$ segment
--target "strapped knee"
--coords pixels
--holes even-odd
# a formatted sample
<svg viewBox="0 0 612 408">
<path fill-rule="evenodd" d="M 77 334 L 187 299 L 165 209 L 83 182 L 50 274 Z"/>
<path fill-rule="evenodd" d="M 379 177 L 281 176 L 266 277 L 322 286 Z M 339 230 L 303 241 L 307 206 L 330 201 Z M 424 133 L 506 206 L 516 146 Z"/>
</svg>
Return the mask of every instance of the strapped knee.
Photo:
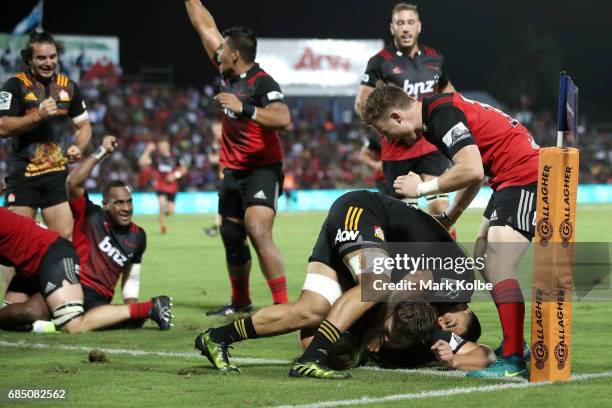
<svg viewBox="0 0 612 408">
<path fill-rule="evenodd" d="M 84 314 L 84 310 L 83 301 L 71 301 L 67 302 L 60 306 L 56 308 L 52 311 L 53 321 L 56 327 L 62 327 L 69 322 L 74 319 Z"/>
<path fill-rule="evenodd" d="M 243 265 L 249 262 L 251 258 L 249 247 L 247 241 L 247 234 L 245 226 L 239 223 L 233 222 L 223 218 L 220 227 L 220 232 L 224 245 L 226 253 L 226 260 L 229 265 Z"/>
</svg>

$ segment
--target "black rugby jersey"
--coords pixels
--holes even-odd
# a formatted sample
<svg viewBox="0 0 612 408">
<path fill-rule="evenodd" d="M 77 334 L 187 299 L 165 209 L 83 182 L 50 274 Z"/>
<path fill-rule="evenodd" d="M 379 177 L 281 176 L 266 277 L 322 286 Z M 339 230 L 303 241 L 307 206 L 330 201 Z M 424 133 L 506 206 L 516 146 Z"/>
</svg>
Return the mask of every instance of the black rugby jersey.
<svg viewBox="0 0 612 408">
<path fill-rule="evenodd" d="M 74 135 L 73 120 L 86 114 L 86 107 L 80 91 L 78 85 L 63 74 L 55 74 L 46 84 L 42 83 L 29 73 L 20 72 L 4 84 L 0 92 L 0 117 L 7 116 L 17 117 L 26 115 L 39 108 L 40 103 L 49 97 L 55 99 L 58 109 L 58 113 L 51 117 L 43 119 L 31 129 L 12 138 L 12 151 L 9 164 L 9 177 L 33 177 L 53 172 L 66 172 L 67 159 L 64 154 Z"/>
<path fill-rule="evenodd" d="M 418 46 L 419 50 L 413 58 L 402 53 L 392 42 L 371 58 L 363 75 L 361 84 L 366 86 L 375 87 L 377 81 L 394 84 L 403 89 L 406 93 L 419 99 L 436 94 L 449 83 L 449 79 L 443 55 L 433 48 L 423 45 Z M 436 148 L 421 137 L 412 147 L 394 143 L 389 143 L 381 137 L 382 155 L 382 161 L 390 161 L 403 160 L 421 156 L 434 152 Z"/>
</svg>

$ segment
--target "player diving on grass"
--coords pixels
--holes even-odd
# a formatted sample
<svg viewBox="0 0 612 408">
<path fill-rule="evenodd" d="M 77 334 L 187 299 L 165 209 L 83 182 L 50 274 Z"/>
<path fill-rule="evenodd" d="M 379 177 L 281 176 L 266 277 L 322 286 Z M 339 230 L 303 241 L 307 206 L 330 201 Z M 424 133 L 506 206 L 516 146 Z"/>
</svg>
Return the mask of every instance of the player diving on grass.
<svg viewBox="0 0 612 408">
<path fill-rule="evenodd" d="M 465 304 L 471 296 L 471 291 L 435 291 L 427 294 L 418 290 L 401 292 L 405 297 L 392 296 L 390 302 L 379 303 L 374 300 L 385 300 L 389 293 L 377 293 L 373 292 L 373 270 L 367 265 L 390 258 L 385 249 L 388 242 L 444 243 L 446 249 L 452 257 L 463 257 L 463 253 L 444 227 L 429 215 L 402 202 L 378 193 L 356 191 L 344 195 L 334 202 L 323 225 L 309 261 L 303 290 L 297 302 L 288 304 L 265 307 L 252 316 L 221 327 L 208 329 L 196 337 L 195 345 L 217 369 L 228 371 L 239 370 L 229 362 L 228 346 L 237 341 L 283 334 L 300 329 L 302 339 L 309 344 L 303 356 L 298 359 L 290 370 L 290 375 L 320 378 L 347 378 L 348 374 L 330 369 L 326 361 L 326 355 L 340 339 L 342 334 L 369 311 L 377 316 L 365 341 L 370 350 L 376 352 L 386 346 L 398 348 L 407 347 L 414 343 L 431 343 L 437 324 L 449 334 L 441 338 L 449 344 L 453 334 L 475 342 L 480 334 L 479 324 L 475 315 L 466 307 L 449 307 L 437 316 L 429 301 Z M 423 270 L 411 275 L 409 279 L 436 282 L 472 279 L 473 273 L 468 271 L 458 276 L 454 270 Z M 472 358 L 481 362 L 477 367 L 487 366 L 488 350 L 472 343 L 467 347 L 460 348 L 461 353 L 471 353 Z M 362 301 L 366 286 L 370 287 L 371 301 Z M 387 276 L 392 272 L 387 269 L 384 274 L 374 276 Z M 436 348 L 442 349 L 442 344 L 436 344 Z"/>
<path fill-rule="evenodd" d="M 66 182 L 70 207 L 74 215 L 73 242 L 77 257 L 71 257 L 64 263 L 77 262 L 66 283 L 75 286 L 66 291 L 74 295 L 80 293 L 81 300 L 71 305 L 70 310 L 86 312 L 84 324 L 79 325 L 77 331 L 87 331 L 108 328 L 134 328 L 142 326 L 146 318 L 153 319 L 163 331 L 171 328 L 171 299 L 167 296 L 159 296 L 145 302 L 139 302 L 140 272 L 142 257 L 146 247 L 146 236 L 144 230 L 132 222 L 132 198 L 129 186 L 120 181 L 113 181 L 106 186 L 103 193 L 103 207 L 93 204 L 83 186 L 97 163 L 115 151 L 117 144 L 115 136 L 105 136 L 102 144 L 93 154 L 82 161 L 70 174 Z M 48 267 L 28 266 L 26 256 L 44 256 L 44 247 L 32 250 L 34 255 L 29 255 L 28 249 L 7 246 L 0 255 L 3 264 L 14 264 L 23 270 L 10 282 L 4 301 L 6 306 L 0 310 L 0 328 L 8 330 L 27 329 L 35 320 L 34 331 L 53 331 L 54 326 L 61 327 L 65 324 L 55 310 L 55 303 L 49 295 L 63 284 L 61 267 L 53 269 L 54 276 L 46 277 Z M 34 233 L 38 232 L 45 236 L 50 234 L 40 227 L 31 227 L 24 221 L 3 215 L 2 220 L 13 221 L 15 226 L 24 224 Z M 111 305 L 116 285 L 121 277 L 123 305 Z M 16 234 L 21 241 L 27 242 L 27 229 L 24 237 L 18 231 L 10 230 L 11 234 Z M 50 309 L 54 322 L 44 322 L 49 316 Z M 66 247 L 66 243 L 60 240 L 57 245 Z M 74 252 L 72 245 L 64 251 Z"/>
<path fill-rule="evenodd" d="M 489 377 L 526 375 L 527 371 L 524 359 L 524 334 L 523 329 L 525 308 L 523 296 L 517 279 L 516 270 L 534 234 L 539 147 L 527 130 L 518 121 L 493 107 L 464 97 L 458 93 L 445 93 L 426 98 L 421 102 L 407 95 L 397 86 L 378 83 L 366 102 L 362 118 L 368 124 L 373 126 L 392 143 L 414 144 L 422 135 L 453 161 L 454 166 L 440 177 L 424 182 L 414 172 L 398 177 L 394 183 L 395 192 L 407 197 L 420 197 L 425 195 L 458 191 L 454 201 L 438 219 L 446 226 L 452 225 L 462 214 L 479 190 L 486 175 L 494 192 L 485 210 L 476 240 L 474 255 L 486 258 L 481 272 L 486 281 L 493 285 L 491 294 L 497 308 L 503 333 L 502 355 L 491 367 L 468 374 L 475 377 Z"/>
</svg>

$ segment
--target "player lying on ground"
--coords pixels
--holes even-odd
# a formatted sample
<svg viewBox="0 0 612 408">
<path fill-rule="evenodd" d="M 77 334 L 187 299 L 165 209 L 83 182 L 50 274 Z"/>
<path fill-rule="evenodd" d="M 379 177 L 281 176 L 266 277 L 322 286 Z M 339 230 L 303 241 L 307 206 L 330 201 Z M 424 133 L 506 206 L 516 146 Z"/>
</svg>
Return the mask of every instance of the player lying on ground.
<svg viewBox="0 0 612 408">
<path fill-rule="evenodd" d="M 479 339 L 480 327 L 477 320 L 466 328 L 456 330 L 465 332 L 463 336 L 458 336 L 450 331 L 441 328 L 449 328 L 457 324 L 461 312 L 467 313 L 468 307 L 466 303 L 421 303 L 413 302 L 396 304 L 401 308 L 392 307 L 390 312 L 403 315 L 401 320 L 411 322 L 413 327 L 431 326 L 432 320 L 437 323 L 433 336 L 419 336 L 415 331 L 414 336 L 398 339 L 394 336 L 390 336 L 386 324 L 388 319 L 385 313 L 389 312 L 385 306 L 379 305 L 372 309 L 361 318 L 347 331 L 343 333 L 340 339 L 328 353 L 327 364 L 332 370 L 344 370 L 354 368 L 369 362 L 385 368 L 414 368 L 437 361 L 447 368 L 462 370 L 473 370 L 485 367 L 496 358 L 494 352 L 487 347 L 465 339 Z M 306 347 L 310 344 L 310 337 L 301 343 Z"/>
<path fill-rule="evenodd" d="M 487 369 L 471 373 L 470 376 L 513 376 L 527 374 L 523 354 L 524 335 L 523 330 L 525 307 L 523 297 L 516 274 L 516 270 L 534 234 L 537 171 L 539 148 L 527 130 L 516 120 L 495 108 L 466 98 L 458 93 L 441 94 L 419 101 L 408 96 L 399 87 L 379 83 L 366 102 L 363 118 L 366 123 L 372 125 L 391 142 L 410 145 L 415 143 L 421 134 L 454 162 L 454 166 L 438 178 L 424 182 L 414 173 L 398 177 L 394 184 L 397 193 L 407 197 L 416 197 L 443 192 L 459 191 L 453 203 L 439 219 L 446 226 L 452 225 L 467 207 L 479 190 L 486 174 L 494 192 L 487 206 L 476 240 L 475 257 L 486 256 L 482 276 L 494 285 L 491 293 L 497 307 L 503 332 L 503 357 Z"/>
<path fill-rule="evenodd" d="M 208 329 L 196 338 L 196 345 L 216 368 L 224 370 L 238 370 L 229 362 L 227 347 L 234 342 L 253 338 L 272 336 L 302 329 L 302 337 L 315 336 L 305 354 L 291 369 L 292 374 L 324 378 L 334 377 L 340 375 L 324 366 L 324 356 L 320 350 L 331 349 L 342 333 L 350 327 L 371 308 L 375 306 L 376 302 L 361 302 L 362 287 L 361 283 L 367 267 L 360 264 L 363 257 L 371 259 L 388 256 L 383 247 L 386 242 L 445 242 L 452 253 L 459 257 L 464 255 L 445 229 L 429 215 L 398 200 L 376 193 L 357 191 L 342 195 L 332 206 L 310 257 L 303 290 L 296 303 L 266 307 L 258 311 L 252 316 L 221 327 Z M 445 327 L 460 335 L 473 332 L 471 328 L 477 321 L 473 313 L 467 309 L 453 314 L 448 317 L 453 323 Z M 384 320 L 388 336 L 407 337 L 401 317 L 390 312 Z M 419 278 L 437 281 L 458 278 L 453 271 L 424 271 Z M 453 298 L 449 299 L 446 293 L 439 292 L 435 301 L 467 302 L 472 293 L 453 293 Z M 461 278 L 468 280 L 474 275 L 467 271 Z"/>
<path fill-rule="evenodd" d="M 171 302 L 168 296 L 158 296 L 146 302 L 138 302 L 140 283 L 140 266 L 146 246 L 146 236 L 144 230 L 132 223 L 132 201 L 130 189 L 125 183 L 116 181 L 109 184 L 103 191 L 103 209 L 91 202 L 83 185 L 97 163 L 116 149 L 116 138 L 107 135 L 96 152 L 84 160 L 71 173 L 67 182 L 70 205 L 75 218 L 73 241 L 80 259 L 80 281 L 84 297 L 84 310 L 97 312 L 89 320 L 96 328 L 141 327 L 146 318 L 152 318 L 163 331 L 171 327 Z M 36 320 L 48 319 L 49 313 L 38 280 L 33 274 L 18 274 L 11 280 L 4 303 L 10 305 L 0 310 L 0 327 L 4 329 L 21 329 Z M 123 284 L 122 293 L 125 305 L 110 305 L 116 284 L 121 276 Z"/>
</svg>

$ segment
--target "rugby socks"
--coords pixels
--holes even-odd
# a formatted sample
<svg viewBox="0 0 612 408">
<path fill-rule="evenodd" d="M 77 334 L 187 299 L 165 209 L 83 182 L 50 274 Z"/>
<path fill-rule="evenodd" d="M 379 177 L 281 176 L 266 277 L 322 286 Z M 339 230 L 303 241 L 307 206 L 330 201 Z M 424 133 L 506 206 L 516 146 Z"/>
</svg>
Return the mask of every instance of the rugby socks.
<svg viewBox="0 0 612 408">
<path fill-rule="evenodd" d="M 149 301 L 138 303 L 133 303 L 129 304 L 130 310 L 130 318 L 134 320 L 139 319 L 150 317 L 149 315 L 153 307 L 153 303 L 150 299 Z"/>
<path fill-rule="evenodd" d="M 286 283 L 286 279 L 285 275 L 280 277 L 267 280 L 267 283 L 272 293 L 273 300 L 274 304 L 284 304 L 288 302 L 288 295 Z"/>
<path fill-rule="evenodd" d="M 236 306 L 245 306 L 251 304 L 250 294 L 249 287 L 249 274 L 238 276 L 230 276 L 230 278 L 232 289 L 232 293 L 231 297 L 233 302 Z"/>
<path fill-rule="evenodd" d="M 210 338 L 216 343 L 223 343 L 227 345 L 231 343 L 248 339 L 253 339 L 258 337 L 253 325 L 252 318 L 248 316 L 248 318 L 238 320 L 232 323 L 217 328 L 213 328 L 210 333 Z"/>
<path fill-rule="evenodd" d="M 525 302 L 517 279 L 507 279 L 497 283 L 493 288 L 491 293 L 495 302 L 498 311 L 504 339 L 503 344 L 503 356 L 507 357 L 518 352 L 521 356 L 523 352 L 524 333 Z"/>
<path fill-rule="evenodd" d="M 325 360 L 330 351 L 339 340 L 342 333 L 333 324 L 326 320 L 324 320 L 319 327 L 319 328 L 312 341 L 301 357 L 296 360 L 299 362 L 318 361 Z"/>
</svg>

